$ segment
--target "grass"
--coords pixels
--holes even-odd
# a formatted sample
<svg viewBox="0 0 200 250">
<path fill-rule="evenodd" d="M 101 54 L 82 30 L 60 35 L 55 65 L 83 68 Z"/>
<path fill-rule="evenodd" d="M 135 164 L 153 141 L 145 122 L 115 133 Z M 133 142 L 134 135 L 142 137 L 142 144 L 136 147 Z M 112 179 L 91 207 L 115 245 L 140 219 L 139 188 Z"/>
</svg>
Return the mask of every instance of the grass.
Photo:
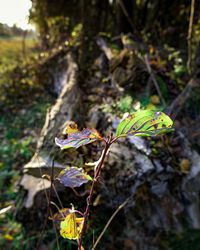
<svg viewBox="0 0 200 250">
<path fill-rule="evenodd" d="M 0 210 L 10 205 L 13 205 L 13 210 L 6 213 L 0 214 L 0 249 L 29 249 L 35 240 L 31 237 L 27 236 L 29 232 L 25 232 L 21 224 L 16 221 L 15 216 L 15 209 L 22 198 L 22 192 L 18 192 L 17 184 L 20 179 L 20 174 L 23 168 L 24 164 L 30 160 L 35 150 L 36 143 L 37 138 L 44 123 L 47 109 L 51 104 L 52 100 L 39 84 L 35 82 L 35 73 L 34 69 L 35 61 L 31 59 L 37 55 L 37 50 L 35 49 L 36 41 L 32 38 L 26 38 L 26 58 L 23 52 L 22 38 L 14 37 L 5 39 L 0 37 L 0 90 L 0 105 L 1 109 L 0 122 L 0 136 L 1 140 L 0 149 Z"/>
<path fill-rule="evenodd" d="M 14 62 L 15 61 L 17 62 L 24 57 L 23 50 L 23 39 L 22 37 L 18 37 L 6 38 L 0 37 L 0 53 L 1 57 L 0 60 L 0 65 L 1 65 Z M 32 38 L 26 38 L 25 42 L 26 52 L 27 55 L 31 55 L 34 51 L 34 49 L 37 41 Z"/>
</svg>

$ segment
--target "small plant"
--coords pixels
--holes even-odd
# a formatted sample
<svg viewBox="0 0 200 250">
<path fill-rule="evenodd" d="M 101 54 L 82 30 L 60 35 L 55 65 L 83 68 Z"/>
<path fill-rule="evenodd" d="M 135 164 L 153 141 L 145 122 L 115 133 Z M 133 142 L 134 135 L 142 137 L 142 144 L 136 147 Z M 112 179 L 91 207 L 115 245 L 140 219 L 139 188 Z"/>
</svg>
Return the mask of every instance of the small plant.
<svg viewBox="0 0 200 250">
<path fill-rule="evenodd" d="M 78 148 L 84 145 L 97 141 L 101 141 L 104 145 L 99 161 L 89 164 L 94 166 L 94 174 L 92 178 L 80 168 L 74 167 L 68 167 L 60 172 L 58 179 L 64 186 L 73 188 L 78 187 L 91 180 L 91 185 L 88 196 L 86 200 L 86 206 L 84 212 L 73 209 L 75 207 L 62 209 L 58 213 L 53 216 L 53 219 L 57 219 L 61 220 L 60 227 L 60 233 L 62 237 L 72 240 L 77 240 L 79 250 L 83 249 L 82 242 L 84 236 L 86 232 L 86 228 L 89 215 L 91 202 L 96 184 L 99 180 L 103 166 L 111 145 L 119 139 L 123 137 L 132 136 L 156 136 L 167 132 L 172 131 L 173 122 L 167 115 L 162 112 L 158 112 L 147 110 L 140 110 L 128 116 L 121 121 L 117 128 L 115 135 L 111 134 L 106 137 L 102 137 L 96 129 L 91 129 L 87 128 L 79 131 L 76 124 L 73 121 L 68 124 L 63 132 L 66 136 L 66 139 L 55 138 L 55 142 L 61 149 Z"/>
</svg>

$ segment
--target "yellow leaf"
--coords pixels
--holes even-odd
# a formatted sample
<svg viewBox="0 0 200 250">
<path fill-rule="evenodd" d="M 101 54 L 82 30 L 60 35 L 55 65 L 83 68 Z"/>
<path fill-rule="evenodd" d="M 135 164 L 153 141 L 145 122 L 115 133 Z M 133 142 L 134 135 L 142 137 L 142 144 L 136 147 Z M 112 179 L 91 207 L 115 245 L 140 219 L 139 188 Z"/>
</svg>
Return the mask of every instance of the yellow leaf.
<svg viewBox="0 0 200 250">
<path fill-rule="evenodd" d="M 94 139 L 98 138 L 99 139 L 101 140 L 102 138 L 96 129 L 91 129 L 90 132 L 91 130 L 91 135 L 90 133 L 89 138 Z"/>
<path fill-rule="evenodd" d="M 155 52 L 155 48 L 151 46 L 149 48 L 149 52 L 152 56 Z"/>
<path fill-rule="evenodd" d="M 191 166 L 191 161 L 188 159 L 182 159 L 179 166 L 180 166 L 180 169 L 182 173 L 187 174 L 190 172 Z"/>
<path fill-rule="evenodd" d="M 13 240 L 13 236 L 9 234 L 6 234 L 2 237 L 5 237 L 3 238 L 9 241 L 12 241 Z"/>
<path fill-rule="evenodd" d="M 72 212 L 66 216 L 65 220 L 61 222 L 60 227 L 60 233 L 63 238 L 66 238 L 72 240 L 72 239 L 75 240 L 80 238 L 81 233 L 83 225 L 84 219 L 83 217 L 79 218 L 77 218 L 74 212 Z"/>
<path fill-rule="evenodd" d="M 62 133 L 64 135 L 78 132 L 78 128 L 76 123 L 72 121 L 67 121 L 64 129 Z"/>
<path fill-rule="evenodd" d="M 155 105 L 160 104 L 160 99 L 158 95 L 152 95 L 150 98 L 151 103 Z"/>
</svg>

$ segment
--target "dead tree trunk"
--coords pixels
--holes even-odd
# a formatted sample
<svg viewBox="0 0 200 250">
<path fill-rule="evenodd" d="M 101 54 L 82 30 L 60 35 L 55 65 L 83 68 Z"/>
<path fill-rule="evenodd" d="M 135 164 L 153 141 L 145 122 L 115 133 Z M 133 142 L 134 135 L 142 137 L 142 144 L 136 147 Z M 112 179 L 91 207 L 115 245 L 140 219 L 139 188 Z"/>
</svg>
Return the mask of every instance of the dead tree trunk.
<svg viewBox="0 0 200 250">
<path fill-rule="evenodd" d="M 46 187 L 41 185 L 38 178 L 42 178 L 42 175 L 46 174 L 50 175 L 52 165 L 54 160 L 55 171 L 64 165 L 62 165 L 56 160 L 63 156 L 59 155 L 60 151 L 56 148 L 55 144 L 54 139 L 59 132 L 62 131 L 64 125 L 66 121 L 76 119 L 76 112 L 81 109 L 80 106 L 80 90 L 77 83 L 77 79 L 78 67 L 71 53 L 68 53 L 66 56 L 67 65 L 66 74 L 63 78 L 65 82 L 58 98 L 54 106 L 48 110 L 45 123 L 38 140 L 36 152 L 29 163 L 24 166 L 24 175 L 22 179 L 21 184 L 25 189 L 27 189 L 32 198 L 28 197 L 28 205 L 25 201 L 26 206 L 28 207 L 33 204 L 33 199 L 35 194 Z M 32 189 L 38 190 L 32 196 Z M 30 182 L 35 183 L 31 187 Z M 48 181 L 45 186 L 49 187 Z M 38 179 L 33 179 L 35 177 Z M 39 187 L 35 186 L 39 185 Z"/>
</svg>

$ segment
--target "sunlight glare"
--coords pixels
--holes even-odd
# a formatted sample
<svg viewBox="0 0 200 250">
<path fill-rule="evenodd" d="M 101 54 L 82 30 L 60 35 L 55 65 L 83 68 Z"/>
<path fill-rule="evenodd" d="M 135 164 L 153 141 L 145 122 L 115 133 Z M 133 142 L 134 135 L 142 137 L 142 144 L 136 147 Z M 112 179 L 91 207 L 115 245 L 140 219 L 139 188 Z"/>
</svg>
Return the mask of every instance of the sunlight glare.
<svg viewBox="0 0 200 250">
<path fill-rule="evenodd" d="M 28 25 L 28 21 L 29 9 L 30 9 L 32 4 L 30 0 L 0 0 L 0 23 L 4 23 L 10 25 L 8 26 L 12 26 L 15 24 L 23 29 L 33 29 L 33 26 L 29 24 Z"/>
</svg>

